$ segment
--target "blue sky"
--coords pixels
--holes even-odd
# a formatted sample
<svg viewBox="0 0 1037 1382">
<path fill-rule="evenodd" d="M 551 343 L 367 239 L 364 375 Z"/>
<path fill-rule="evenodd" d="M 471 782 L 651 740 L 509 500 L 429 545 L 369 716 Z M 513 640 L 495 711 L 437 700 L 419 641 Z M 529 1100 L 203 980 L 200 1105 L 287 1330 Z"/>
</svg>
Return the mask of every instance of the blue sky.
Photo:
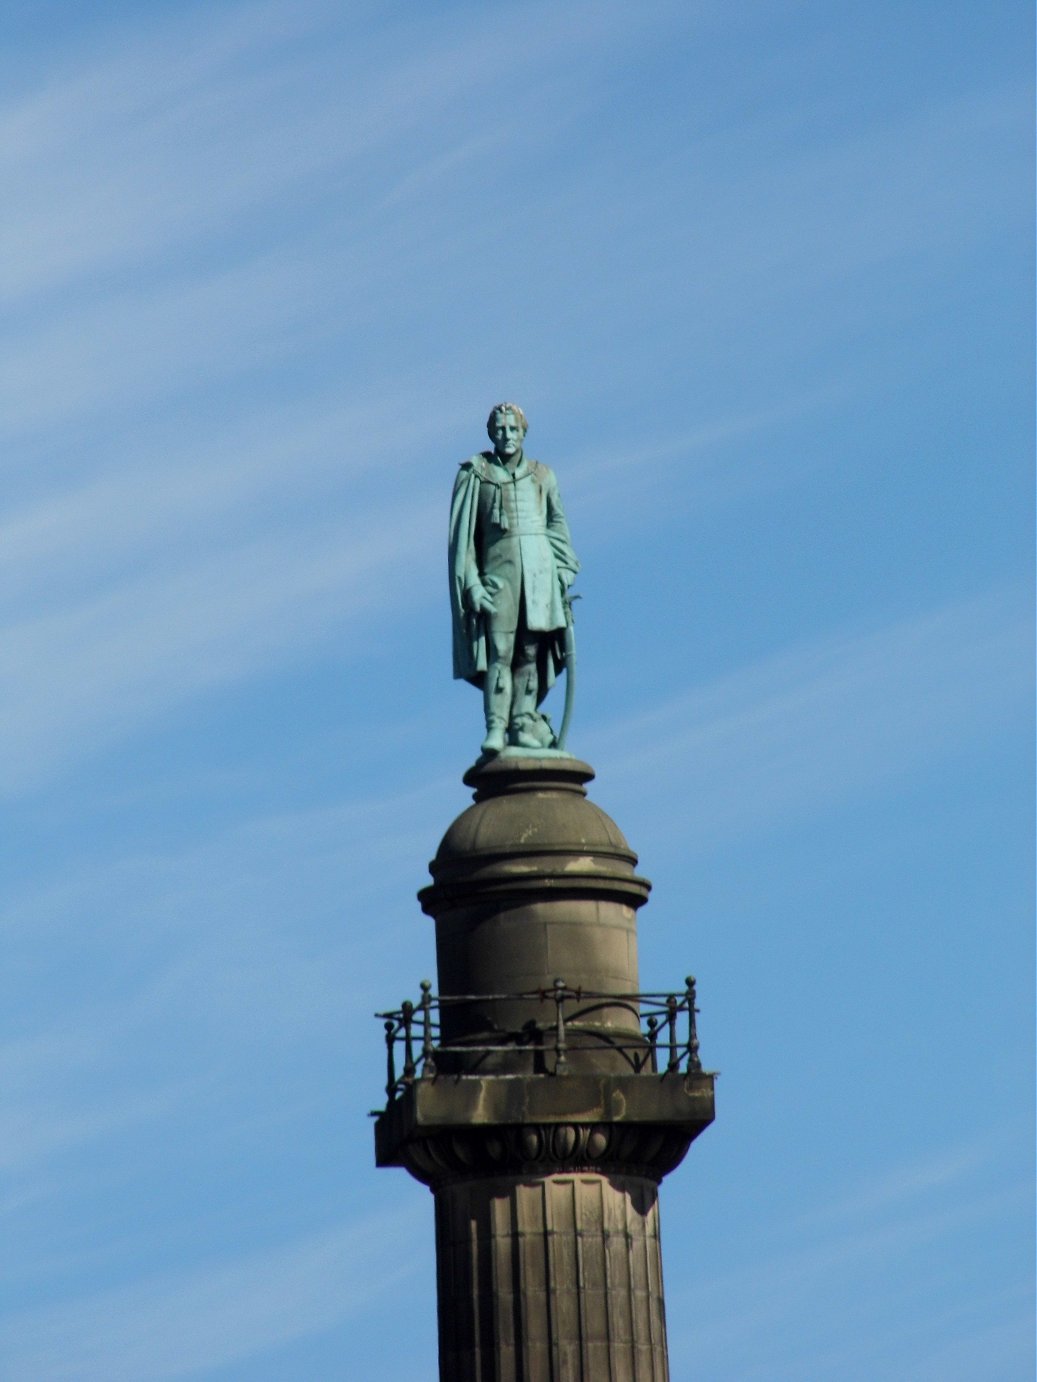
<svg viewBox="0 0 1037 1382">
<path fill-rule="evenodd" d="M 1015 1382 L 1032 1375 L 1031 473 L 1031 14 L 1019 3 L 460 3 L 36 3 L 6 5 L 0 105 L 0 427 L 4 443 L 3 907 L 1 1360 L 11 1382 L 292 1381 L 435 1373 L 431 1198 L 401 1172 L 374 1172 L 369 1111 L 381 1100 L 380 1028 L 369 1016 L 435 973 L 431 929 L 413 899 L 441 833 L 468 799 L 460 779 L 481 738 L 479 697 L 450 678 L 444 548 L 447 501 L 457 461 L 480 447 L 489 404 L 517 398 L 531 419 L 528 450 L 557 469 L 581 562 L 579 701 L 569 746 L 596 766 L 595 799 L 621 823 L 655 889 L 641 920 L 641 982 L 657 990 L 699 975 L 703 1057 L 720 1071 L 717 1121 L 663 1188 L 663 1231 L 673 1375 L 711 1382 Z"/>
</svg>

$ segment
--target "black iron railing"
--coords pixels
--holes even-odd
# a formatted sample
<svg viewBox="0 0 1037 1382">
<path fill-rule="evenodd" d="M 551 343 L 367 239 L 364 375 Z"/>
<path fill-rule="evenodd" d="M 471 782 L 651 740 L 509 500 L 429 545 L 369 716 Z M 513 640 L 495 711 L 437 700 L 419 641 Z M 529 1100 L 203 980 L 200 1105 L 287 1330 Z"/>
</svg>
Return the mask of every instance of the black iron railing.
<svg viewBox="0 0 1037 1382">
<path fill-rule="evenodd" d="M 687 977 L 684 993 L 618 993 L 571 988 L 559 977 L 551 987 L 511 994 L 433 995 L 429 981 L 422 981 L 419 1002 L 404 1001 L 399 1009 L 375 1014 L 383 1022 L 387 1055 L 386 1093 L 390 1102 L 416 1080 L 434 1078 L 441 1064 L 456 1064 L 443 1057 L 462 1056 L 468 1061 L 500 1052 L 514 1053 L 524 1048 L 553 1051 L 553 1075 L 568 1074 L 572 1039 L 578 1031 L 582 1050 L 593 1040 L 606 1050 L 619 1053 L 635 1074 L 702 1073 L 696 1024 L 697 1007 L 694 977 Z M 446 1009 L 491 1003 L 535 1000 L 546 1006 L 544 1022 L 529 1021 L 517 1032 L 499 1032 L 495 1041 L 444 1040 L 441 1019 Z M 637 1028 L 600 1025 L 601 1014 L 619 1009 L 633 1014 Z"/>
</svg>

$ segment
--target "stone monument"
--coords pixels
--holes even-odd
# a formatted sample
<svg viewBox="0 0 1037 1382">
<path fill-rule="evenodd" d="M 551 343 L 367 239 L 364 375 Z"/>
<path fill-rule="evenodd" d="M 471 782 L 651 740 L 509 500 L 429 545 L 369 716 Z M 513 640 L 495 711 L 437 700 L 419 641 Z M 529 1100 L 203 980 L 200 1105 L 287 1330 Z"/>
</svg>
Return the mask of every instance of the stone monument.
<svg viewBox="0 0 1037 1382">
<path fill-rule="evenodd" d="M 483 752 L 497 753 L 509 745 L 533 750 L 564 746 L 564 734 L 556 736 L 539 708 L 569 651 L 570 679 L 572 670 L 570 586 L 579 569 L 553 471 L 523 453 L 528 423 L 516 403 L 500 403 L 491 410 L 486 427 L 494 448 L 463 461 L 454 487 L 449 526 L 450 581 L 455 675 L 483 689 L 486 726 Z"/>
<path fill-rule="evenodd" d="M 714 1116 L 713 1079 L 699 1062 L 694 980 L 672 993 L 640 991 L 636 912 L 647 900 L 651 884 L 635 872 L 637 859 L 614 822 L 586 797 L 593 769 L 564 750 L 574 664 L 569 587 L 578 569 L 554 474 L 523 454 L 526 417 L 510 402 L 493 408 L 487 425 L 494 448 L 461 464 L 450 516 L 450 578 L 455 674 L 482 687 L 487 725 L 480 758 L 463 776 L 475 798 L 446 831 L 418 900 L 435 925 L 439 992 L 426 980 L 417 999 L 381 1014 L 386 1042 L 386 1105 L 375 1123 L 376 1164 L 402 1167 L 431 1188 L 435 1203 L 440 1382 L 664 1382 L 668 1377 L 657 1188 Z M 568 667 L 565 723 L 557 735 L 539 706 L 563 663 Z"/>
</svg>

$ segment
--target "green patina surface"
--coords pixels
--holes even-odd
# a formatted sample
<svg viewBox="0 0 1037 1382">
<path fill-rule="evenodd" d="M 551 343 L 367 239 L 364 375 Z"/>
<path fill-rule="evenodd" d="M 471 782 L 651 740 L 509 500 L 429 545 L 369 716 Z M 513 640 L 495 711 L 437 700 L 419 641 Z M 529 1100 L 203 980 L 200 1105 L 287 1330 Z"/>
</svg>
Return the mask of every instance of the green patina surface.
<svg viewBox="0 0 1037 1382">
<path fill-rule="evenodd" d="M 483 691 L 486 731 L 481 750 L 488 756 L 508 750 L 556 751 L 563 749 L 571 709 L 575 658 L 569 589 L 579 569 L 553 470 L 524 454 L 527 420 L 517 404 L 501 403 L 491 410 L 486 427 L 493 447 L 462 462 L 454 487 L 450 513 L 449 552 L 454 676 L 471 682 Z M 540 707 L 563 665 L 567 670 L 566 704 L 562 727 L 556 732 Z"/>
</svg>

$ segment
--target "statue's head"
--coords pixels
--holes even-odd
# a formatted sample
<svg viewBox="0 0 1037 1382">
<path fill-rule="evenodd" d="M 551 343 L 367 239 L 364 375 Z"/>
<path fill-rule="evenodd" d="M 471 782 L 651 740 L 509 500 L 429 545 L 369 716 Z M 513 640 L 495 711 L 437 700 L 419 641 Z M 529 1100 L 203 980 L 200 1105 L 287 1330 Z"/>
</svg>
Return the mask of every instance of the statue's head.
<svg viewBox="0 0 1037 1382">
<path fill-rule="evenodd" d="M 521 451 L 524 438 L 528 428 L 527 420 L 521 408 L 516 403 L 504 402 L 495 405 L 491 410 L 487 420 L 487 432 L 497 455 L 505 459 L 511 458 Z"/>
<path fill-rule="evenodd" d="M 487 419 L 487 430 L 492 442 L 497 418 L 505 413 L 513 413 L 515 419 L 523 431 L 523 437 L 531 427 L 525 419 L 525 414 L 518 404 L 494 404 L 490 410 Z"/>
</svg>

